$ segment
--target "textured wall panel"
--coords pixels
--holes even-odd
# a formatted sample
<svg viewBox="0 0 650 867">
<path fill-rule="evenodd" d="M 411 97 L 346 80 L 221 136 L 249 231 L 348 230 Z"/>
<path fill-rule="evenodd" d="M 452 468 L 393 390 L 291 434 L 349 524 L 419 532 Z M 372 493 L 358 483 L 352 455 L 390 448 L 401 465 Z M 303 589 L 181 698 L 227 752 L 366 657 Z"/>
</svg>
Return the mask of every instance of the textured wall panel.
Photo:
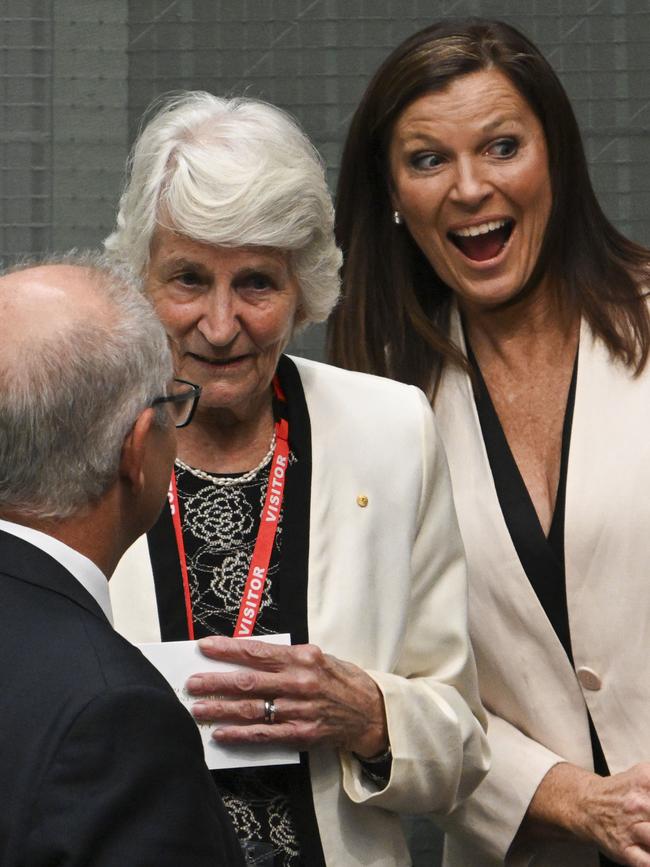
<svg viewBox="0 0 650 867">
<path fill-rule="evenodd" d="M 6 0 L 1 4 L 0 29 L 0 259 L 13 258 L 24 252 L 47 249 L 51 243 L 52 121 L 51 99 L 52 89 L 52 53 L 53 29 L 49 3 L 44 0 Z"/>
<path fill-rule="evenodd" d="M 335 187 L 341 147 L 353 111 L 372 71 L 400 40 L 438 17 L 476 14 L 502 18 L 525 30 L 546 53 L 567 87 L 581 124 L 594 181 L 607 213 L 625 234 L 650 244 L 650 172 L 648 165 L 650 126 L 650 4 L 644 0 L 451 0 L 113 0 L 0 0 L 0 256 L 12 258 L 16 253 L 98 243 L 111 228 L 126 155 L 146 106 L 156 97 L 171 90 L 204 88 L 220 94 L 249 94 L 274 102 L 296 115 L 327 161 L 330 184 Z M 317 329 L 300 339 L 298 350 L 320 355 L 321 335 Z"/>
<path fill-rule="evenodd" d="M 126 51 L 128 33 L 126 0 L 86 0 L 82 3 L 71 0 L 55 0 L 52 94 L 53 200 L 52 247 L 56 249 L 97 245 L 113 222 L 117 197 L 123 181 L 125 156 L 129 146 L 127 120 L 128 93 Z"/>
</svg>

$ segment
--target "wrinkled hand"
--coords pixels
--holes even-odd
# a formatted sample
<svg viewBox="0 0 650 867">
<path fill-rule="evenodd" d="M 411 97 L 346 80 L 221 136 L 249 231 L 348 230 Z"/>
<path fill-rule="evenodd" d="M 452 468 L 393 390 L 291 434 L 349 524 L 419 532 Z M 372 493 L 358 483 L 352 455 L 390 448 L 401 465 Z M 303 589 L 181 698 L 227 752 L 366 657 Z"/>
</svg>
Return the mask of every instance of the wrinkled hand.
<svg viewBox="0 0 650 867">
<path fill-rule="evenodd" d="M 584 826 L 587 833 L 603 852 L 616 862 L 629 867 L 650 867 L 650 763 L 642 763 L 634 766 L 626 771 L 607 777 L 590 776 L 583 784 L 581 803 L 585 817 Z"/>
<path fill-rule="evenodd" d="M 200 651 L 207 657 L 244 666 L 241 670 L 225 673 L 203 673 L 192 676 L 185 686 L 191 695 L 204 698 L 193 706 L 192 711 L 198 721 L 222 724 L 212 734 L 222 744 L 258 743 L 283 744 L 304 750 L 316 745 L 327 744 L 369 757 L 382 753 L 388 746 L 387 727 L 382 694 L 375 682 L 359 667 L 324 653 L 315 645 L 282 646 L 248 639 L 244 640 L 222 637 L 212 637 L 199 640 Z M 264 722 L 264 699 L 273 699 L 276 707 L 275 722 L 271 724 Z"/>
<path fill-rule="evenodd" d="M 551 768 L 542 780 L 529 806 L 525 819 L 511 848 L 511 854 L 528 840 L 571 836 L 596 846 L 613 861 L 627 867 L 650 867 L 650 763 L 637 764 L 626 771 L 607 777 L 602 777 L 569 763 L 561 762 Z"/>
</svg>

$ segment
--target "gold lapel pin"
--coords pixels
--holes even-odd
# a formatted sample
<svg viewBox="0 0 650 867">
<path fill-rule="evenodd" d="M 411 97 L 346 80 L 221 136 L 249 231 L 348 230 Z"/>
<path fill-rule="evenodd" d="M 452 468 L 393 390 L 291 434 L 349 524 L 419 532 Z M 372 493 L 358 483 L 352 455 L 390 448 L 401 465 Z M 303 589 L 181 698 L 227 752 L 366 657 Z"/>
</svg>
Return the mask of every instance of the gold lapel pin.
<svg viewBox="0 0 650 867">
<path fill-rule="evenodd" d="M 368 502 L 368 497 L 364 495 L 358 495 L 356 501 L 358 506 L 362 508 L 363 508 L 367 507 L 369 500 Z"/>
</svg>

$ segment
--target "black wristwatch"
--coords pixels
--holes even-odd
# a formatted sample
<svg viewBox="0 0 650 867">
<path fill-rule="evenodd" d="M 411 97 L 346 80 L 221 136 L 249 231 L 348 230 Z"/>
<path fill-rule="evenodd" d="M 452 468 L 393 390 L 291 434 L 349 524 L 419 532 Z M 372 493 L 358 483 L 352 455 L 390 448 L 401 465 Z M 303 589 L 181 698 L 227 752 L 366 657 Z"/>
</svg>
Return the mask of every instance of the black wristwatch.
<svg viewBox="0 0 650 867">
<path fill-rule="evenodd" d="M 390 744 L 386 751 L 379 755 L 371 758 L 362 757 L 355 753 L 354 755 L 361 765 L 364 775 L 381 788 L 383 788 L 387 785 L 390 778 L 392 767 L 392 753 Z"/>
</svg>

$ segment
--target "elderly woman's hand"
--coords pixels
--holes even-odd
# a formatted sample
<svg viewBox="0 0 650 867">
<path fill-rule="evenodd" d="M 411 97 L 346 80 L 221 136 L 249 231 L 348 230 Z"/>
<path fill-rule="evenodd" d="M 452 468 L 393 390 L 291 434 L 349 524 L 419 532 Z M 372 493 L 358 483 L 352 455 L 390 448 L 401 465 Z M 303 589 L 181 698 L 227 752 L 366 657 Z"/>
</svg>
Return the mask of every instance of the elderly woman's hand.
<svg viewBox="0 0 650 867">
<path fill-rule="evenodd" d="M 261 743 L 285 744 L 304 750 L 316 745 L 327 744 L 354 752 L 362 757 L 368 758 L 384 752 L 388 746 L 387 726 L 382 694 L 373 680 L 361 668 L 324 653 L 315 645 L 282 646 L 248 639 L 242 640 L 223 637 L 210 637 L 199 641 L 200 650 L 208 657 L 244 666 L 241 670 L 225 673 L 201 673 L 190 678 L 186 686 L 189 693 L 204 698 L 193 706 L 193 714 L 198 721 L 220 723 L 212 736 L 222 744 Z M 274 723 L 265 722 L 265 701 L 273 699 L 275 706 Z"/>
</svg>

